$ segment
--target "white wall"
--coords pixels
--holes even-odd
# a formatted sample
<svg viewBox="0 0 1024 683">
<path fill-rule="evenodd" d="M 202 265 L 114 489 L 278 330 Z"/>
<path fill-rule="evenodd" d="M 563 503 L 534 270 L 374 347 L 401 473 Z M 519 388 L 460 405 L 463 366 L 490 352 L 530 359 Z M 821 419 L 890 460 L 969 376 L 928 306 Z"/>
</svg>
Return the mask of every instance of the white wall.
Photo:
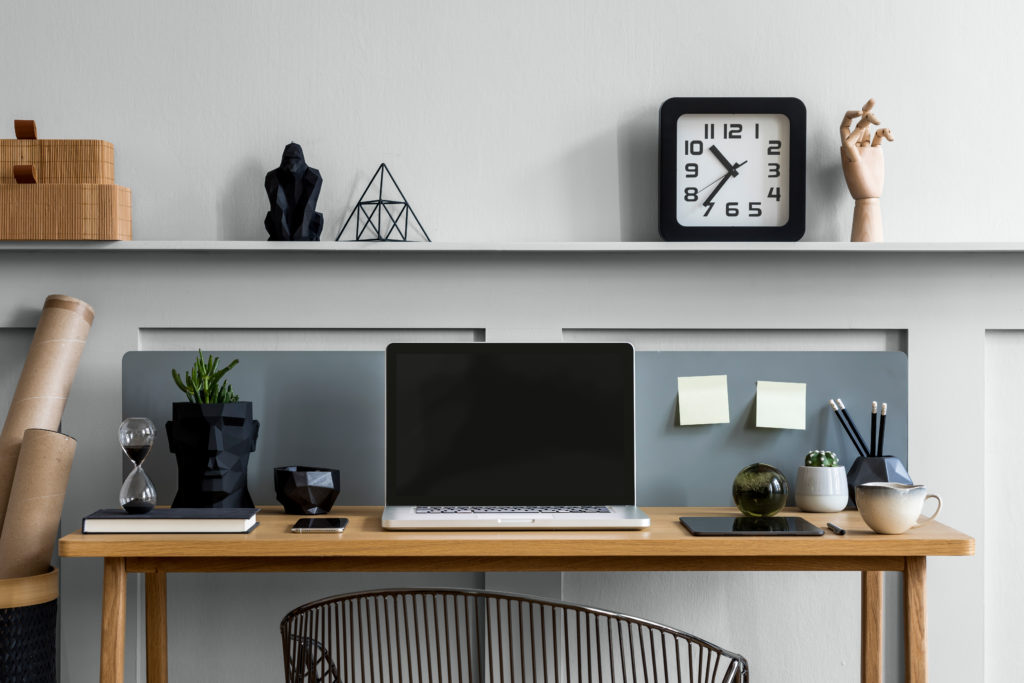
<svg viewBox="0 0 1024 683">
<path fill-rule="evenodd" d="M 986 673 L 992 681 L 1013 680 L 1020 676 L 1015 654 L 1021 641 L 1020 615 L 1024 609 L 1024 591 L 1020 587 L 1020 567 L 1024 545 L 1024 527 L 1019 523 L 1020 435 L 1018 427 L 1020 419 L 1019 399 L 1021 380 L 1024 375 L 1024 334 L 1019 330 L 999 330 L 986 333 L 985 394 L 985 525 L 987 537 L 985 571 L 985 645 Z"/>
<path fill-rule="evenodd" d="M 44 137 L 100 137 L 116 143 L 118 181 L 134 189 L 134 233 L 139 240 L 265 239 L 263 174 L 277 164 L 284 144 L 298 140 L 326 179 L 320 205 L 332 237 L 377 163 L 387 161 L 435 241 L 655 240 L 657 107 L 667 97 L 685 95 L 796 95 L 809 110 L 809 240 L 846 240 L 852 207 L 838 170 L 836 128 L 843 111 L 874 95 L 884 122 L 895 130 L 883 207 L 890 241 L 1017 240 L 1022 89 L 1015 84 L 1024 60 L 1016 31 L 1024 12 L 1016 3 L 904 0 L 900 2 L 714 1 L 584 2 L 425 0 L 418 2 L 37 2 L 5 2 L 0 15 L 0 131 L 12 118 L 35 117 Z M 310 328 L 397 329 L 640 329 L 873 330 L 907 342 L 911 388 L 911 460 L 915 476 L 952 495 L 942 516 L 984 542 L 986 523 L 999 509 L 985 502 L 984 465 L 964 468 L 963 457 L 983 452 L 986 348 L 1003 364 L 988 365 L 988 378 L 1011 374 L 995 400 L 1006 400 L 1020 369 L 1010 362 L 1019 342 L 985 344 L 985 329 L 1024 330 L 1015 293 L 1024 287 L 1018 257 L 808 255 L 557 257 L 376 258 L 176 255 L 143 257 L 138 267 L 128 254 L 14 255 L 0 259 L 1 392 L 14 380 L 39 302 L 50 291 L 66 291 L 96 304 L 99 316 L 65 422 L 81 443 L 66 524 L 102 503 L 100 491 L 117 486 L 120 464 L 108 433 L 119 417 L 119 356 L 143 343 L 142 329 Z M 932 680 L 977 680 L 982 669 L 1009 671 L 1011 651 L 982 634 L 1020 632 L 1009 605 L 1021 604 L 1019 588 L 997 584 L 1021 558 L 1020 545 L 1002 545 L 996 568 L 983 557 L 929 563 Z M 94 561 L 64 562 L 64 680 L 90 680 L 96 667 L 99 571 Z M 566 577 L 565 597 L 619 607 L 682 625 L 683 602 L 650 604 L 643 597 L 671 582 L 679 592 L 707 585 L 704 577 L 653 578 L 629 593 L 610 576 Z M 781 651 L 757 629 L 720 627 L 713 604 L 700 606 L 692 620 L 759 663 L 758 680 L 782 680 L 776 663 L 797 668 L 807 643 L 790 643 Z M 286 296 L 260 295 L 226 316 L 215 301 L 193 309 L 220 282 L 264 292 L 269 280 L 283 288 L 301 281 L 328 309 L 296 309 Z M 826 640 L 840 628 L 844 654 L 833 661 L 827 680 L 856 680 L 849 625 L 822 615 L 807 628 Z M 785 594 L 800 587 L 799 579 L 745 582 L 740 575 L 710 583 L 734 611 L 748 604 L 732 582 Z M 820 286 L 826 281 L 885 285 L 892 296 L 879 305 L 851 295 L 844 310 Z M 334 297 L 345 287 L 369 286 L 394 295 L 392 310 Z M 818 599 L 837 593 L 846 610 L 856 593 L 841 575 L 829 575 Z M 931 427 L 955 405 L 961 405 L 960 428 L 952 432 Z M 664 286 L 710 294 L 701 300 L 671 298 Z M 738 273 L 771 278 L 771 287 L 753 288 Z M 784 624 L 799 618 L 804 600 L 779 616 Z M 1002 428 L 993 444 L 1013 444 L 1004 422 Z M 178 651 L 171 665 L 189 666 L 188 654 Z M 485 279 L 494 290 L 484 297 L 475 290 Z M 786 602 L 773 596 L 764 606 L 781 609 Z M 129 643 L 129 681 L 137 665 Z M 805 680 L 824 680 L 816 665 Z M 753 337 L 750 348 L 775 342 Z M 281 344 L 275 331 L 262 344 Z"/>
<path fill-rule="evenodd" d="M 810 240 L 847 239 L 852 206 L 838 168 L 837 127 L 843 112 L 874 96 L 879 114 L 898 138 L 889 151 L 884 209 L 888 239 L 895 241 L 1018 240 L 1017 165 L 1024 143 L 1017 131 L 1024 95 L 1013 79 L 1024 63 L 1017 32 L 1024 10 L 1008 1 L 919 0 L 846 2 L 726 0 L 525 0 L 505 2 L 470 0 L 272 2 L 251 0 L 97 1 L 4 2 L 0 32 L 4 66 L 0 89 L 0 129 L 10 135 L 12 118 L 35 117 L 45 137 L 102 137 L 116 144 L 118 181 L 133 188 L 136 239 L 265 239 L 263 178 L 291 139 L 299 142 L 325 179 L 320 205 L 332 238 L 378 162 L 387 161 L 434 241 L 655 240 L 657 113 L 659 103 L 672 96 L 798 96 L 808 107 L 808 236 Z"/>
</svg>

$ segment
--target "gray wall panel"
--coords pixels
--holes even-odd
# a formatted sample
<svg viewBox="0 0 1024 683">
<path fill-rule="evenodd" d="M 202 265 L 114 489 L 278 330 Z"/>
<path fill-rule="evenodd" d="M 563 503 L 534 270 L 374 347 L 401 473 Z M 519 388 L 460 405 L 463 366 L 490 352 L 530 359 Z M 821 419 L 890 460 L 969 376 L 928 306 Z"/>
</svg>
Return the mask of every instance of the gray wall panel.
<svg viewBox="0 0 1024 683">
<path fill-rule="evenodd" d="M 764 462 L 780 468 L 791 483 L 790 504 L 798 470 L 808 449 L 823 448 L 838 452 L 841 463 L 849 468 L 857 454 L 827 404 L 829 397 L 841 396 L 866 440 L 869 432 L 870 399 L 889 401 L 885 451 L 907 462 L 907 355 L 897 352 L 638 352 L 637 357 L 637 393 L 638 501 L 644 505 L 731 505 L 731 484 L 737 472 L 749 463 Z M 730 424 L 678 426 L 677 376 L 728 374 Z M 755 423 L 756 381 L 806 382 L 806 430 L 756 428 Z"/>
<path fill-rule="evenodd" d="M 867 439 L 869 401 L 873 398 L 890 402 L 885 451 L 907 459 L 907 355 L 897 352 L 682 352 L 640 352 L 636 353 L 637 501 L 643 505 L 731 505 L 731 481 L 739 469 L 752 462 L 763 461 L 780 467 L 793 484 L 806 450 L 822 447 L 837 451 L 847 467 L 856 455 L 827 405 L 828 397 L 842 396 Z M 251 352 L 211 351 L 225 363 L 237 357 L 241 363 L 226 376 L 242 399 L 254 403 L 254 415 L 261 423 L 259 442 L 249 464 L 249 488 L 257 504 L 274 504 L 272 467 L 301 464 L 335 467 L 343 471 L 339 505 L 378 505 L 384 502 L 384 361 L 383 352 L 340 351 L 304 352 Z M 161 503 L 169 504 L 176 487 L 176 464 L 168 450 L 164 425 L 170 417 L 171 403 L 184 398 L 170 378 L 170 368 L 188 369 L 195 354 L 191 352 L 129 352 L 123 357 L 123 414 L 150 416 L 157 424 L 161 435 L 144 466 L 156 485 Z M 731 423 L 678 427 L 677 378 L 683 375 L 728 374 Z M 757 379 L 807 383 L 807 430 L 762 429 L 754 426 L 755 388 Z"/>
</svg>

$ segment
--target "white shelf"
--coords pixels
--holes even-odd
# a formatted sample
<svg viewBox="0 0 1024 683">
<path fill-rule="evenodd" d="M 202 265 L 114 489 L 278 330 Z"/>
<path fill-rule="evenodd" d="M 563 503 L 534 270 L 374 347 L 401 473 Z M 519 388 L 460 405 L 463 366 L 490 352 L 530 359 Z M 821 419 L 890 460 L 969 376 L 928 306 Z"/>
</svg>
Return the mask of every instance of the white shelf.
<svg viewBox="0 0 1024 683">
<path fill-rule="evenodd" d="M 185 241 L 71 242 L 9 242 L 0 242 L 0 251 L 67 252 L 211 252 L 359 252 L 504 253 L 622 253 L 688 252 L 705 253 L 725 252 L 844 253 L 1024 253 L 1024 242 L 1002 243 L 968 243 L 946 242 L 922 243 L 766 242 L 540 242 L 533 243 L 351 242 Z"/>
</svg>

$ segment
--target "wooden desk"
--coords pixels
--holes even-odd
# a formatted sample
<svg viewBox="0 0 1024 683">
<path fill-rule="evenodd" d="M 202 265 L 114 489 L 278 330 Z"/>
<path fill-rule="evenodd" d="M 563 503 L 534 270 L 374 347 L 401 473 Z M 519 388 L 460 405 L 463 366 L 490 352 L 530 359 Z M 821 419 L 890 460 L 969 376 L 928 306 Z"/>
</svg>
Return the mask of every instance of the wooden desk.
<svg viewBox="0 0 1024 683">
<path fill-rule="evenodd" d="M 332 509 L 332 514 L 351 518 L 342 538 L 290 534 L 289 529 L 296 518 L 269 507 L 260 515 L 260 526 L 248 535 L 108 535 L 72 533 L 59 540 L 60 556 L 104 558 L 104 579 L 100 682 L 119 683 L 123 680 L 127 571 L 146 574 L 147 679 L 152 683 L 167 681 L 166 626 L 166 574 L 170 572 L 306 572 L 471 571 L 858 571 L 862 573 L 862 682 L 880 683 L 882 655 L 882 571 L 895 571 L 904 573 L 906 681 L 920 683 L 926 680 L 926 622 L 925 599 L 926 556 L 973 555 L 974 539 L 935 521 L 900 536 L 881 536 L 869 531 L 856 512 L 813 514 L 788 509 L 785 514 L 797 514 L 822 527 L 831 520 L 847 530 L 844 536 L 764 538 L 692 537 L 676 519 L 682 515 L 736 515 L 735 508 L 644 508 L 653 520 L 649 531 L 577 531 L 385 532 L 380 526 L 380 507 Z"/>
</svg>

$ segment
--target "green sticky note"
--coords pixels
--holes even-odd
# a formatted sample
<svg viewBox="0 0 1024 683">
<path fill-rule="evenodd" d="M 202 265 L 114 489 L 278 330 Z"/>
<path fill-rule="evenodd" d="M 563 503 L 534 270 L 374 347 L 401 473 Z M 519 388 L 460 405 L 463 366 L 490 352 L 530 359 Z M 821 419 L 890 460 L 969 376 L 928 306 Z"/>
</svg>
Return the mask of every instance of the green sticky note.
<svg viewBox="0 0 1024 683">
<path fill-rule="evenodd" d="M 727 381 L 727 375 L 678 377 L 679 424 L 683 426 L 692 425 L 730 423 L 729 413 Z"/>
<path fill-rule="evenodd" d="M 804 430 L 806 426 L 806 383 L 766 381 L 757 381 L 756 408 L 756 426 L 762 428 L 793 429 Z"/>
</svg>

